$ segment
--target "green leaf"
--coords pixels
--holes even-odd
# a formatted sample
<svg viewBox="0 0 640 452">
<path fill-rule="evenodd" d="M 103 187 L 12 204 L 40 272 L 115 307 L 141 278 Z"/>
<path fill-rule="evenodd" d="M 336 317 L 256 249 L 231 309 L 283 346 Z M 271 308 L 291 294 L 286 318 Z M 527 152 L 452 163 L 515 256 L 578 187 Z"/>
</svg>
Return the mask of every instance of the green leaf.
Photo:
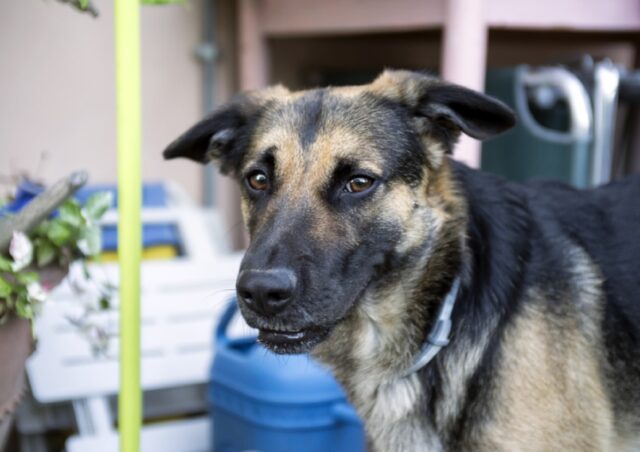
<svg viewBox="0 0 640 452">
<path fill-rule="evenodd" d="M 47 240 L 39 240 L 36 246 L 36 261 L 38 267 L 43 267 L 51 263 L 55 257 L 56 251 L 55 247 Z"/>
<path fill-rule="evenodd" d="M 105 296 L 101 296 L 99 300 L 99 306 L 100 310 L 106 310 L 110 309 L 111 305 L 111 302 L 110 297 Z"/>
<path fill-rule="evenodd" d="M 75 228 L 79 228 L 85 221 L 82 216 L 81 209 L 80 205 L 76 201 L 72 200 L 67 200 L 60 206 L 59 211 L 59 218 L 64 222 L 74 227 Z"/>
<path fill-rule="evenodd" d="M 4 324 L 5 324 L 8 319 L 9 307 L 5 304 L 4 304 L 3 300 L 0 300 L 0 326 Z"/>
<path fill-rule="evenodd" d="M 88 264 L 86 260 L 83 259 L 81 260 L 82 266 L 83 277 L 87 280 L 91 280 L 92 278 L 91 274 L 89 270 Z"/>
<path fill-rule="evenodd" d="M 37 225 L 30 235 L 35 236 L 46 236 L 47 232 L 48 229 L 51 221 L 50 220 L 46 220 Z"/>
<path fill-rule="evenodd" d="M 111 206 L 113 202 L 113 196 L 111 192 L 99 192 L 92 195 L 87 201 L 84 207 L 86 214 L 90 219 L 95 221 L 100 219 L 106 212 Z"/>
<path fill-rule="evenodd" d="M 0 255 L 0 271 L 11 272 L 12 270 L 12 261 L 5 257 Z"/>
<path fill-rule="evenodd" d="M 13 291 L 13 287 L 11 284 L 1 277 L 0 278 L 0 299 L 6 298 L 10 296 Z"/>
<path fill-rule="evenodd" d="M 19 294 L 18 298 L 16 302 L 15 308 L 17 315 L 23 318 L 28 319 L 33 319 L 34 315 L 34 310 L 32 305 L 24 294 Z"/>
<path fill-rule="evenodd" d="M 34 272 L 21 272 L 14 275 L 16 276 L 16 280 L 23 285 L 27 286 L 28 284 L 39 281 L 39 277 L 38 273 Z"/>
<path fill-rule="evenodd" d="M 59 247 L 67 243 L 70 239 L 72 235 L 71 231 L 68 225 L 58 219 L 56 219 L 51 221 L 49 227 L 47 231 L 47 236 L 51 242 L 55 245 Z"/>
<path fill-rule="evenodd" d="M 94 256 L 100 253 L 102 246 L 102 241 L 101 230 L 100 226 L 96 225 L 92 225 L 82 230 L 77 244 L 78 247 L 83 254 L 87 256 Z"/>
</svg>

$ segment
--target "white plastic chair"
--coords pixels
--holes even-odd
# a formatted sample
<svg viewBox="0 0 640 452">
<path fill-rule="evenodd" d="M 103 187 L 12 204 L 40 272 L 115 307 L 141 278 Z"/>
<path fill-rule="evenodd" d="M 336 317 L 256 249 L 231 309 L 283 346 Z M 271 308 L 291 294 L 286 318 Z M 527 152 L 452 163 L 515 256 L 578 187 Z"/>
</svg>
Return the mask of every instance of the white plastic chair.
<svg viewBox="0 0 640 452">
<path fill-rule="evenodd" d="M 150 262 L 142 269 L 141 358 L 141 384 L 144 392 L 203 384 L 208 381 L 209 368 L 213 353 L 212 332 L 220 312 L 233 293 L 234 281 L 241 255 L 233 255 L 206 262 Z M 69 452 L 111 450 L 108 445 L 117 439 L 109 397 L 117 394 L 119 373 L 117 332 L 118 326 L 117 299 L 112 309 L 94 314 L 93 320 L 115 336 L 105 354 L 96 356 L 86 338 L 67 319 L 82 316 L 83 307 L 72 295 L 72 288 L 66 284 L 54 292 L 51 302 L 47 303 L 37 324 L 39 343 L 37 350 L 28 362 L 27 369 L 34 398 L 41 403 L 50 404 L 71 401 L 80 437 L 72 437 L 67 444 Z M 170 422 L 143 429 L 144 450 L 163 451 L 185 451 L 206 449 L 209 436 L 203 419 Z M 118 272 L 114 265 L 94 272 L 96 277 L 111 280 Z M 184 443 L 184 449 L 174 445 Z M 105 448 L 96 448 L 103 443 Z"/>
<path fill-rule="evenodd" d="M 180 420 L 160 425 L 152 425 L 144 427 L 141 431 L 141 452 L 171 451 L 192 452 L 210 452 L 210 422 L 205 417 L 191 420 Z M 69 439 L 66 444 L 67 452 L 118 452 L 118 434 L 110 433 L 99 436 L 75 436 Z"/>
<path fill-rule="evenodd" d="M 143 223 L 148 224 L 158 222 L 176 224 L 182 240 L 184 256 L 170 260 L 143 262 L 141 280 L 141 385 L 144 393 L 156 393 L 178 389 L 201 388 L 207 383 L 213 350 L 213 329 L 220 312 L 234 292 L 235 279 L 241 258 L 240 254 L 222 253 L 228 245 L 225 240 L 211 240 L 224 232 L 219 219 L 210 215 L 206 219 L 201 209 L 185 208 L 145 209 L 142 213 Z M 69 438 L 66 445 L 69 452 L 116 451 L 118 440 L 114 424 L 115 415 L 109 402 L 117 395 L 119 386 L 118 339 L 118 303 L 117 296 L 111 309 L 93 314 L 91 320 L 114 336 L 105 355 L 94 355 L 87 339 L 68 319 L 81 317 L 85 309 L 83 303 L 96 300 L 97 286 L 78 296 L 68 280 L 82 280 L 80 267 L 73 267 L 69 279 L 52 293 L 36 323 L 38 347 L 26 365 L 33 398 L 44 407 L 58 407 L 62 404 L 71 404 L 78 435 Z M 141 433 L 142 449 L 157 452 L 207 450 L 210 438 L 207 418 L 173 420 L 144 426 Z M 117 264 L 91 265 L 92 276 L 95 281 L 117 283 L 119 278 Z M 165 416 L 179 416 L 186 413 L 167 397 L 162 410 Z M 105 225 L 117 222 L 116 212 L 108 212 L 104 220 Z M 35 446 L 26 449 L 43 450 L 41 443 L 34 442 Z"/>
</svg>

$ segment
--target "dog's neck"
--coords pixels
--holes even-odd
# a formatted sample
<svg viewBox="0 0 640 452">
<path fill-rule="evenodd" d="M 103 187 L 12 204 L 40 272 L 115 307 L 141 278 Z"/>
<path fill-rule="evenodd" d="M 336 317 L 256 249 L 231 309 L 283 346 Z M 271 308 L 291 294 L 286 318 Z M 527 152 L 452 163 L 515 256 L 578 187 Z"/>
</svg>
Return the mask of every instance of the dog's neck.
<svg viewBox="0 0 640 452">
<path fill-rule="evenodd" d="M 425 367 L 407 375 L 407 369 L 415 362 L 435 320 L 437 311 L 451 291 L 451 278 L 447 282 L 442 282 L 444 289 L 438 290 L 445 292 L 437 298 L 430 295 L 430 303 L 416 303 L 416 299 L 408 298 L 406 294 L 417 294 L 423 291 L 418 287 L 407 291 L 407 281 L 401 281 L 381 293 L 369 292 L 343 325 L 350 328 L 338 327 L 329 339 L 314 350 L 315 356 L 330 366 L 348 394 L 350 400 L 364 420 L 375 450 L 410 450 L 417 445 L 431 444 L 428 450 L 442 450 L 440 420 L 447 422 L 451 416 L 449 407 L 436 408 L 437 413 L 429 413 L 433 389 L 424 384 L 424 371 L 434 373 L 430 366 L 437 366 L 435 359 Z M 436 357 L 439 363 L 450 363 L 446 347 Z M 446 398 L 460 404 L 464 396 L 457 394 Z M 444 377 L 441 382 L 454 389 L 453 378 Z M 452 362 L 446 368 L 459 368 L 460 364 Z M 432 419 L 432 426 L 424 426 L 424 419 Z M 456 347 L 456 337 L 448 347 Z M 404 432 L 407 436 L 398 436 L 398 432 Z"/>
<path fill-rule="evenodd" d="M 344 321 L 336 327 L 328 339 L 314 350 L 314 356 L 329 365 L 347 392 L 350 400 L 364 419 L 376 447 L 382 451 L 387 443 L 393 449 L 411 450 L 409 444 L 432 444 L 437 451 L 440 441 L 434 416 L 425 416 L 431 395 L 423 383 L 421 372 L 406 373 L 418 356 L 456 279 L 460 275 L 465 247 L 466 227 L 466 205 L 452 185 L 447 197 L 440 204 L 446 213 L 441 215 L 444 220 L 424 244 L 424 254 L 410 258 L 410 262 L 395 262 L 401 270 L 383 276 L 369 289 Z M 397 437 L 391 439 L 387 433 L 398 430 L 391 427 L 400 424 L 404 426 L 415 424 L 415 428 L 407 427 L 411 432 L 402 442 L 407 441 L 407 449 L 398 448 Z M 425 417 L 434 419 L 431 432 L 423 426 Z M 437 357 L 446 362 L 446 349 Z M 434 366 L 436 361 L 432 361 L 427 367 Z"/>
</svg>

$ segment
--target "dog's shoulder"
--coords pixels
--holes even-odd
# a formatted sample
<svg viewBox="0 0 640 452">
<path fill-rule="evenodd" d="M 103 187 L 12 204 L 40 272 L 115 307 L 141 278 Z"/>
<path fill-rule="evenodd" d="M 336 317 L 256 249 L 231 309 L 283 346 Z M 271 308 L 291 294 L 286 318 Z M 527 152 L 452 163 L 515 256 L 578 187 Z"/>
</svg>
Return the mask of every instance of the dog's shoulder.
<svg viewBox="0 0 640 452">
<path fill-rule="evenodd" d="M 560 359 L 545 378 L 562 380 L 564 376 L 560 369 L 571 367 L 566 375 L 582 375 L 575 383 L 588 384 L 580 389 L 604 387 L 596 401 L 609 400 L 615 414 L 614 422 L 621 438 L 630 437 L 639 428 L 640 378 L 640 342 L 640 178 L 639 174 L 592 190 L 579 190 L 562 183 L 547 181 L 517 183 L 452 162 L 453 174 L 468 205 L 468 241 L 473 259 L 474 288 L 473 303 L 488 307 L 480 312 L 498 312 L 502 319 L 499 337 L 488 350 L 495 350 L 484 360 L 491 365 L 480 366 L 479 377 L 471 380 L 486 381 L 494 374 L 487 369 L 510 369 L 499 380 L 503 383 L 527 380 L 523 376 L 541 370 L 540 363 Z M 550 353 L 537 356 L 545 340 Z M 530 389 L 516 388 L 514 394 L 531 393 Z M 565 350 L 556 357 L 550 350 Z M 566 356 L 581 357 L 568 362 Z M 483 324 L 482 319 L 474 319 L 474 324 Z"/>
<path fill-rule="evenodd" d="M 532 206 L 542 219 L 540 223 L 545 226 L 556 225 L 558 233 L 586 251 L 589 257 L 597 267 L 603 279 L 603 287 L 607 300 L 606 307 L 608 318 L 613 318 L 616 311 L 625 317 L 631 327 L 640 332 L 640 236 L 640 174 L 636 174 L 623 179 L 592 190 L 577 190 L 566 186 L 540 183 L 532 184 L 535 195 L 531 197 Z"/>
<path fill-rule="evenodd" d="M 546 181 L 534 181 L 522 184 L 453 164 L 455 175 L 469 204 L 471 244 L 476 243 L 480 271 L 475 274 L 488 273 L 487 283 L 493 295 L 501 295 L 502 286 L 509 287 L 519 281 L 522 293 L 538 293 L 536 297 L 513 296 L 504 303 L 519 312 L 526 312 L 532 309 L 551 321 L 547 327 L 562 325 L 565 332 L 580 327 L 584 336 L 597 349 L 601 347 L 603 382 L 616 414 L 616 424 L 628 432 L 640 428 L 638 423 L 640 400 L 640 367 L 633 363 L 640 362 L 640 205 L 640 174 L 595 189 L 579 190 L 562 183 Z M 527 256 L 528 265 L 524 268 L 518 265 L 521 256 Z M 512 316 L 514 326 L 527 316 Z M 576 321 L 586 314 L 588 322 Z M 575 323 L 567 323 L 566 319 L 575 319 Z"/>
<path fill-rule="evenodd" d="M 584 249 L 612 287 L 608 294 L 616 298 L 636 299 L 640 307 L 640 243 L 640 174 L 635 174 L 626 178 L 595 189 L 579 190 L 561 182 L 540 180 L 523 183 L 512 182 L 501 177 L 470 169 L 460 163 L 453 163 L 454 173 L 468 202 L 471 222 L 470 227 L 480 227 L 473 222 L 481 222 L 485 236 L 492 227 L 502 234 L 501 241 L 517 240 L 536 241 L 532 246 L 542 242 L 552 247 L 547 254 L 560 258 L 565 254 L 562 250 L 569 244 Z"/>
</svg>

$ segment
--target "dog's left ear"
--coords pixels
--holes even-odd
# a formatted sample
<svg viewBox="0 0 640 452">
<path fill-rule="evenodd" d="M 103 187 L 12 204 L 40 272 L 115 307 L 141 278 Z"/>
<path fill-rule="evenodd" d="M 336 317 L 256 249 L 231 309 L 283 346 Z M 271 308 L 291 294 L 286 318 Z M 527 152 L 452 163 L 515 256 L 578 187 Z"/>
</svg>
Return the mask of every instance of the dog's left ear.
<svg viewBox="0 0 640 452">
<path fill-rule="evenodd" d="M 509 129 L 515 125 L 516 121 L 513 111 L 499 100 L 461 86 L 450 84 L 439 79 L 421 73 L 397 70 L 386 70 L 374 83 L 382 92 L 408 106 L 411 114 L 419 120 L 423 119 L 421 126 L 426 129 L 420 132 L 437 132 L 438 127 L 446 135 L 454 139 L 462 132 L 474 138 L 483 140 L 492 137 Z"/>
<path fill-rule="evenodd" d="M 457 85 L 445 84 L 427 90 L 418 103 L 416 113 L 422 115 L 443 126 L 457 128 L 464 133 L 474 138 L 481 140 L 488 139 L 509 129 L 515 125 L 516 121 L 513 111 L 499 100 Z"/>
</svg>

